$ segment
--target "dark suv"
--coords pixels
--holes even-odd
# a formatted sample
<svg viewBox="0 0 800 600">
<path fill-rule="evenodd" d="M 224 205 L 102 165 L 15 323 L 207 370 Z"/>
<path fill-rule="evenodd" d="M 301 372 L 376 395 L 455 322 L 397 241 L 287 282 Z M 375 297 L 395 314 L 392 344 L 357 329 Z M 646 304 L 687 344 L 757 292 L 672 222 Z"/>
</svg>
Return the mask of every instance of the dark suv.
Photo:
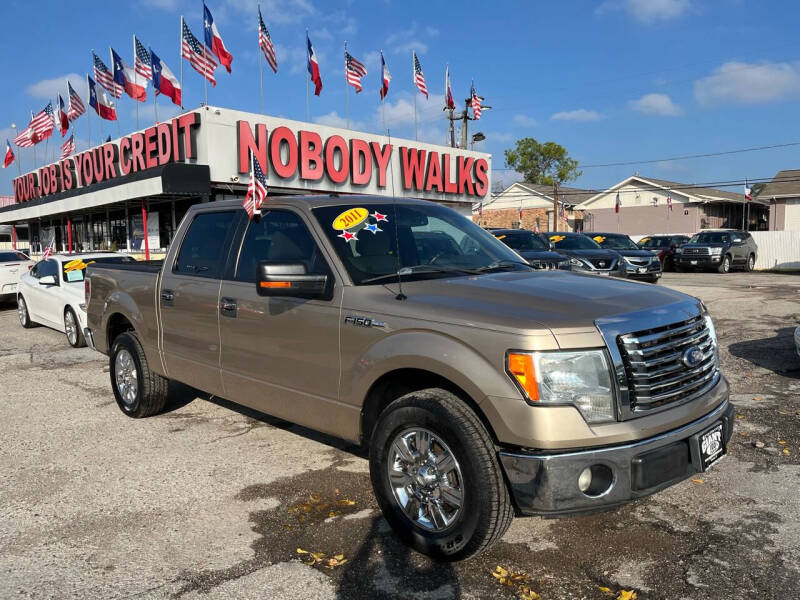
<svg viewBox="0 0 800 600">
<path fill-rule="evenodd" d="M 625 278 L 626 274 L 625 264 L 620 254 L 616 251 L 602 248 L 599 244 L 581 233 L 567 232 L 547 232 L 540 234 L 544 240 L 549 241 L 557 252 L 569 257 L 572 271 Z"/>
<path fill-rule="evenodd" d="M 733 268 L 741 268 L 747 271 L 753 271 L 757 255 L 757 246 L 751 235 L 747 232 L 736 230 L 709 230 L 696 233 L 688 243 L 676 249 L 675 262 L 678 270 L 697 269 L 715 269 L 721 273 L 727 273 Z"/>
<path fill-rule="evenodd" d="M 550 270 L 557 269 L 570 270 L 570 259 L 550 249 L 550 245 L 533 232 L 522 229 L 492 229 L 491 233 L 509 247 L 514 250 L 536 269 Z"/>
<path fill-rule="evenodd" d="M 656 253 L 661 262 L 663 271 L 671 271 L 675 270 L 675 252 L 678 247 L 684 245 L 689 241 L 690 237 L 683 235 L 654 235 L 641 238 L 638 243 L 639 247 Z"/>
<path fill-rule="evenodd" d="M 598 243 L 602 248 L 616 251 L 622 256 L 628 278 L 657 283 L 662 275 L 662 267 L 660 261 L 655 253 L 638 247 L 627 235 L 618 233 L 584 232 L 586 236 Z"/>
</svg>

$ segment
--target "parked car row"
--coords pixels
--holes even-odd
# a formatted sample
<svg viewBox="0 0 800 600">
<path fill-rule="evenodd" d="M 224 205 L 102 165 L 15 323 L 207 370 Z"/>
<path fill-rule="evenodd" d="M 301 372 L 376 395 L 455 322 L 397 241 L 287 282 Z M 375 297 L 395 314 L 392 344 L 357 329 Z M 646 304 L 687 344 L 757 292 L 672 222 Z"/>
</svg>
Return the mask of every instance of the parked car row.
<svg viewBox="0 0 800 600">
<path fill-rule="evenodd" d="M 540 234 L 520 229 L 488 229 L 537 269 L 561 269 L 635 279 L 655 283 L 661 278 L 663 271 L 714 270 L 726 274 L 736 267 L 752 272 L 757 258 L 757 246 L 749 232 L 737 230 L 705 230 L 691 237 L 684 235 L 657 235 L 642 237 L 638 244 L 625 234 L 604 232 L 545 232 Z M 560 256 L 570 259 L 566 263 Z"/>
</svg>

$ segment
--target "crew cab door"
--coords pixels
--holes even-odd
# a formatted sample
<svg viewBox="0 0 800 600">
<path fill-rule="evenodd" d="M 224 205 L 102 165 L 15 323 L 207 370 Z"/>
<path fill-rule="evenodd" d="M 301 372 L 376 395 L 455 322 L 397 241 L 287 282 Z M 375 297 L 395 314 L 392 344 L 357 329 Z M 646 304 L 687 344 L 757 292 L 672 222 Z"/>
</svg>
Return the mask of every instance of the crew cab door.
<svg viewBox="0 0 800 600">
<path fill-rule="evenodd" d="M 352 438 L 358 426 L 359 412 L 351 407 L 344 407 L 338 403 L 339 371 L 339 319 L 342 291 L 322 249 L 300 212 L 284 208 L 265 211 L 259 221 L 249 221 L 237 258 L 232 261 L 221 288 L 220 301 L 221 364 L 225 397 L 269 414 L 339 436 Z M 327 274 L 329 287 L 325 297 L 312 299 L 288 296 L 263 296 L 258 294 L 256 284 L 257 267 L 262 260 L 277 264 L 303 264 L 308 274 Z"/>
<path fill-rule="evenodd" d="M 161 321 L 162 351 L 168 377 L 210 393 L 221 394 L 218 304 L 221 274 L 227 260 L 239 215 L 236 210 L 197 212 L 189 226 L 172 263 L 165 262 L 157 298 Z"/>
</svg>

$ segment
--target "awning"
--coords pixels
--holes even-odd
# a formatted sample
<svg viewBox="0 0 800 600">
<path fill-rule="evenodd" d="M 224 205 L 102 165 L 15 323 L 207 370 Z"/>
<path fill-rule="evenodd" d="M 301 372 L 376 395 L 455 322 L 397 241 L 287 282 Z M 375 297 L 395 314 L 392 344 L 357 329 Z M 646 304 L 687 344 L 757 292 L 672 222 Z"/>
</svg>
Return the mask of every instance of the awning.
<svg viewBox="0 0 800 600">
<path fill-rule="evenodd" d="M 191 196 L 206 195 L 210 193 L 210 174 L 208 165 L 200 164 L 172 163 L 136 173 L 124 178 L 105 181 L 86 187 L 68 191 L 23 203 L 0 207 L 0 224 L 7 224 L 33 221 L 39 218 L 48 218 L 53 216 L 136 199 L 164 196 Z"/>
</svg>

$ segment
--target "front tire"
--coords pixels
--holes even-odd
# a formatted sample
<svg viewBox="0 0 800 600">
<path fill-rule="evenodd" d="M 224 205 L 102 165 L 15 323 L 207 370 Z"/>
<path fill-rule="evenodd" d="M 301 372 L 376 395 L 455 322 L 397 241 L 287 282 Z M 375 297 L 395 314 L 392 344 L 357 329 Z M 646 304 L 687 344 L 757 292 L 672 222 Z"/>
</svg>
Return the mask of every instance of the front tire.
<svg viewBox="0 0 800 600">
<path fill-rule="evenodd" d="M 113 342 L 109 360 L 111 384 L 118 405 L 124 414 L 133 418 L 142 418 L 154 415 L 162 411 L 167 401 L 168 380 L 150 371 L 142 346 L 133 332 L 127 332 L 119 335 Z"/>
<path fill-rule="evenodd" d="M 18 315 L 19 321 L 22 327 L 28 329 L 33 327 L 34 325 L 30 318 L 30 315 L 28 310 L 26 301 L 25 301 L 23 296 L 19 295 L 17 300 L 18 306 Z"/>
<path fill-rule="evenodd" d="M 731 264 L 731 259 L 730 255 L 725 255 L 723 258 L 721 263 L 717 269 L 719 273 L 726 274 L 730 272 Z"/>
<path fill-rule="evenodd" d="M 486 549 L 500 538 L 510 525 L 513 518 L 513 508 L 491 437 L 475 413 L 455 395 L 443 389 L 433 388 L 407 394 L 391 403 L 380 416 L 372 434 L 370 449 L 370 470 L 373 489 L 384 516 L 398 537 L 409 546 L 438 560 L 453 561 L 465 559 Z"/>
<path fill-rule="evenodd" d="M 64 317 L 65 332 L 69 345 L 74 348 L 78 348 L 86 346 L 86 342 L 82 333 L 80 330 L 80 324 L 72 308 L 68 307 L 65 312 Z"/>
</svg>

